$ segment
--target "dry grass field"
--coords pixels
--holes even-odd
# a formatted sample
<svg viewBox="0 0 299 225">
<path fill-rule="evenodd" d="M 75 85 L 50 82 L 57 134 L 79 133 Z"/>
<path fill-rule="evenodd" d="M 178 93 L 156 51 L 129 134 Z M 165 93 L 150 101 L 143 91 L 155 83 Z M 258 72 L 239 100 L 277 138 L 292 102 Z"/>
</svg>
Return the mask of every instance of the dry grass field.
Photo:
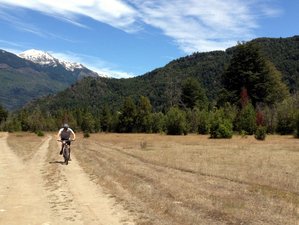
<svg viewBox="0 0 299 225">
<path fill-rule="evenodd" d="M 138 224 L 146 225 L 151 224 L 155 225 L 240 224 L 299 224 L 299 140 L 289 136 L 268 136 L 266 141 L 257 141 L 252 137 L 242 138 L 237 136 L 229 140 L 213 140 L 205 136 L 194 135 L 182 136 L 174 136 L 143 134 L 95 134 L 88 138 L 80 138 L 74 147 L 74 153 L 84 169 L 94 181 L 106 188 L 106 190 L 124 204 L 128 209 L 139 217 Z"/>
<path fill-rule="evenodd" d="M 33 133 L 29 133 L 18 132 L 14 133 L 11 133 L 8 137 L 7 141 L 8 143 L 19 157 L 25 161 L 27 161 L 31 159 L 37 150 L 45 139 L 44 137 L 39 137 L 35 134 Z"/>
<path fill-rule="evenodd" d="M 90 138 L 83 138 L 82 134 L 78 134 L 77 141 L 72 144 L 72 152 L 80 165 L 94 183 L 104 188 L 105 192 L 113 197 L 127 209 L 136 218 L 136 225 L 189 225 L 212 224 L 299 224 L 299 140 L 289 136 L 267 136 L 266 141 L 257 141 L 251 136 L 244 138 L 237 136 L 227 140 L 223 139 L 218 140 L 210 139 L 206 136 L 197 135 L 179 136 L 170 136 L 155 134 L 92 134 Z M 32 134 L 10 134 L 8 141 L 9 145 L 19 148 L 21 152 L 16 152 L 26 160 L 43 139 Z M 57 145 L 53 136 L 50 146 L 58 155 Z"/>
</svg>

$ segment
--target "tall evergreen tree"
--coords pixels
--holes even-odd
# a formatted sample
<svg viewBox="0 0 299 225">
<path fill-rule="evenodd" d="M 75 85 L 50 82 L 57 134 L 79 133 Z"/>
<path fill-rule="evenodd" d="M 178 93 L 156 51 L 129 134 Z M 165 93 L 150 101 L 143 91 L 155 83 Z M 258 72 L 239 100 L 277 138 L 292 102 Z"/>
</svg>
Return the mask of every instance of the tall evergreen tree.
<svg viewBox="0 0 299 225">
<path fill-rule="evenodd" d="M 228 93 L 227 100 L 233 103 L 240 103 L 240 94 L 245 88 L 252 103 L 254 105 L 259 102 L 270 104 L 281 101 L 287 96 L 287 88 L 281 79 L 281 73 L 277 70 L 273 64 L 268 61 L 262 56 L 258 47 L 252 43 L 243 44 L 238 45 L 236 50 L 227 69 L 223 75 L 222 80 L 224 87 Z"/>
<path fill-rule="evenodd" d="M 120 116 L 119 117 L 119 131 L 122 132 L 132 132 L 135 130 L 136 124 L 136 106 L 132 98 L 130 97 L 126 97 L 124 101 Z"/>
<path fill-rule="evenodd" d="M 182 89 L 181 100 L 184 107 L 193 109 L 196 105 L 199 108 L 204 108 L 207 102 L 207 98 L 203 89 L 197 79 L 190 77 L 183 81 L 182 85 Z"/>
<path fill-rule="evenodd" d="M 137 126 L 139 131 L 144 132 L 150 132 L 152 131 L 151 127 L 152 121 L 151 112 L 152 114 L 152 106 L 149 99 L 147 97 L 141 96 L 139 102 L 138 101 L 136 120 Z"/>
<path fill-rule="evenodd" d="M 101 112 L 101 127 L 104 132 L 110 131 L 112 127 L 112 116 L 111 111 L 108 105 L 109 104 L 105 104 Z"/>
<path fill-rule="evenodd" d="M 8 116 L 8 112 L 0 105 L 0 123 L 6 120 Z"/>
<path fill-rule="evenodd" d="M 92 114 L 88 111 L 84 113 L 82 120 L 81 126 L 81 130 L 85 132 L 94 132 L 95 130 L 95 120 Z"/>
</svg>

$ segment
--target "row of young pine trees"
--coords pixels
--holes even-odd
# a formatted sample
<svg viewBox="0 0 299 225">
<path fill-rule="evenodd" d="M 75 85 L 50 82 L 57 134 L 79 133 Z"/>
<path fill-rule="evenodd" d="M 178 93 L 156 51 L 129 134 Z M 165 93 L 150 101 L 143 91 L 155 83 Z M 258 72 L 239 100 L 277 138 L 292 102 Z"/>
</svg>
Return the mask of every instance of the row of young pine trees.
<svg viewBox="0 0 299 225">
<path fill-rule="evenodd" d="M 107 105 L 97 112 L 92 112 L 86 109 L 64 110 L 60 110 L 52 114 L 36 110 L 32 112 L 24 110 L 18 114 L 7 118 L 7 120 L 2 122 L 2 130 L 11 131 L 32 131 L 36 132 L 43 131 L 53 131 L 58 129 L 63 122 L 68 122 L 75 131 L 82 131 L 86 133 L 101 132 L 113 132 L 134 133 L 138 132 L 147 133 L 165 133 L 171 135 L 178 135 L 192 133 L 205 134 L 209 134 L 211 138 L 231 138 L 234 133 L 245 135 L 254 135 L 258 139 L 264 140 L 267 133 L 292 134 L 299 138 L 299 122 L 298 99 L 296 96 L 290 97 L 279 104 L 274 106 L 259 106 L 255 108 L 248 98 L 245 90 L 243 90 L 243 96 L 240 107 L 227 103 L 221 107 L 213 107 L 196 105 L 192 108 L 179 107 L 177 106 L 171 107 L 165 113 L 161 112 L 153 112 L 151 104 L 148 98 L 143 96 L 136 102 L 130 97 L 125 98 L 122 107 L 119 111 L 112 111 Z"/>
</svg>

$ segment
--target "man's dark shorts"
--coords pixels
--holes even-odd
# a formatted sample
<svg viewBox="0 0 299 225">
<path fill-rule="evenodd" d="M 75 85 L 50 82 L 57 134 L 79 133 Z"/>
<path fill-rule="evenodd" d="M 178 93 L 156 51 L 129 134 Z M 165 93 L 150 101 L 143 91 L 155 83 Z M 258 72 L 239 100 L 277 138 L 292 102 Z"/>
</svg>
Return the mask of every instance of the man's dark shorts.
<svg viewBox="0 0 299 225">
<path fill-rule="evenodd" d="M 70 139 L 61 139 L 62 141 L 66 140 L 66 143 L 69 145 L 71 145 L 71 141 L 68 140 Z"/>
</svg>

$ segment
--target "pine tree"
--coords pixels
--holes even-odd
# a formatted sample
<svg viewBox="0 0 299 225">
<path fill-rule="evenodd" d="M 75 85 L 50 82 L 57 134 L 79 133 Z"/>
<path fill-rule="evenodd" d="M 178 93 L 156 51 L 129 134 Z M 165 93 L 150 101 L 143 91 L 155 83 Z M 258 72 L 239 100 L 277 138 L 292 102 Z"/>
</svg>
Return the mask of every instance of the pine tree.
<svg viewBox="0 0 299 225">
<path fill-rule="evenodd" d="M 106 104 L 105 104 L 101 112 L 101 127 L 104 132 L 106 132 L 111 131 L 112 127 L 112 116 L 111 111 L 108 105 Z"/>
<path fill-rule="evenodd" d="M 82 131 L 90 133 L 96 131 L 94 130 L 95 126 L 95 120 L 92 114 L 88 111 L 83 115 L 81 126 L 81 129 Z"/>
<path fill-rule="evenodd" d="M 190 78 L 192 77 L 188 78 L 182 83 L 182 88 L 181 101 L 184 107 L 192 109 L 196 106 L 199 108 L 204 108 L 207 103 L 207 98 L 204 91 L 200 85 L 200 83 L 194 78 Z"/>
<path fill-rule="evenodd" d="M 262 55 L 258 47 L 252 43 L 246 44 L 239 44 L 231 60 L 230 64 L 222 77 L 222 82 L 228 93 L 228 101 L 235 104 L 239 102 L 239 98 L 240 94 L 244 88 L 247 90 L 249 98 L 254 106 L 260 102 L 265 103 L 270 105 L 283 100 L 288 94 L 287 87 L 282 81 L 281 74 L 272 63 L 266 60 Z"/>
<path fill-rule="evenodd" d="M 136 106 L 132 98 L 130 97 L 126 97 L 124 101 L 120 116 L 119 117 L 119 131 L 122 132 L 132 132 L 135 130 L 136 126 L 136 115 L 137 111 L 136 110 Z"/>
<path fill-rule="evenodd" d="M 141 96 L 139 101 L 138 103 L 137 110 L 136 121 L 138 129 L 138 131 L 143 132 L 147 132 L 147 133 L 152 131 L 151 125 L 152 123 L 152 115 L 151 117 L 152 110 L 152 106 L 149 99 L 147 97 Z"/>
<path fill-rule="evenodd" d="M 0 105 L 0 123 L 1 123 L 6 120 L 8 116 L 8 112 Z"/>
</svg>

